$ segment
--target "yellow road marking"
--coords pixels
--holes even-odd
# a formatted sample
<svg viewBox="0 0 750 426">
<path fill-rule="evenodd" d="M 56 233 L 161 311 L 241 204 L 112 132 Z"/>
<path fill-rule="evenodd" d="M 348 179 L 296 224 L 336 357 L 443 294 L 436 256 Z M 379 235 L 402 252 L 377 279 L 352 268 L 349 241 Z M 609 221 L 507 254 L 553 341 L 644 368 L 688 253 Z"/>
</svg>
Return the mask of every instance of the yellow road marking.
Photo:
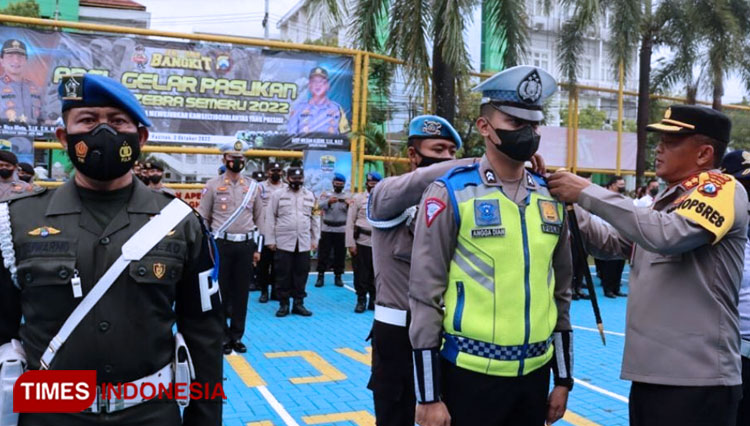
<svg viewBox="0 0 750 426">
<path fill-rule="evenodd" d="M 368 411 L 359 411 L 355 412 L 347 412 L 323 415 L 305 416 L 301 419 L 308 425 L 323 424 L 327 424 L 341 422 L 352 422 L 359 426 L 375 426 L 375 419 Z"/>
<path fill-rule="evenodd" d="M 597 423 L 591 421 L 581 416 L 574 413 L 569 410 L 567 410 L 563 418 L 563 420 L 573 425 L 578 426 L 602 426 Z"/>
<path fill-rule="evenodd" d="M 263 420 L 265 421 L 251 422 L 247 423 L 246 426 L 274 426 L 273 422 L 267 420 Z"/>
<path fill-rule="evenodd" d="M 359 352 L 349 348 L 338 348 L 334 350 L 341 354 L 351 358 L 368 366 L 371 366 L 372 351 L 372 347 L 366 347 L 364 352 Z"/>
<path fill-rule="evenodd" d="M 225 358 L 233 369 L 241 378 L 247 387 L 251 387 L 265 386 L 266 384 L 259 374 L 254 370 L 243 356 L 237 355 L 226 355 Z"/>
<path fill-rule="evenodd" d="M 319 376 L 312 376 L 291 378 L 290 381 L 295 384 L 317 383 L 344 380 L 348 377 L 334 367 L 315 352 L 306 350 L 304 351 L 274 352 L 264 354 L 268 358 L 301 357 L 321 373 Z"/>
</svg>

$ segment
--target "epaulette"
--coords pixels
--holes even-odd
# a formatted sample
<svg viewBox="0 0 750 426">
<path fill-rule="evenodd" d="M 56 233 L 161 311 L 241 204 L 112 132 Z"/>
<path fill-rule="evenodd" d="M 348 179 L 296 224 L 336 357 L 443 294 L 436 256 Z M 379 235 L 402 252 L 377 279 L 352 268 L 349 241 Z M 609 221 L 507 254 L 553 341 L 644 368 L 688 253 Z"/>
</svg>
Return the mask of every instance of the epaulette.
<svg viewBox="0 0 750 426">
<path fill-rule="evenodd" d="M 441 177 L 437 179 L 438 182 L 442 182 L 448 187 L 450 192 L 454 189 L 458 189 L 466 187 L 468 185 L 477 185 L 481 184 L 481 179 L 478 172 L 479 168 L 479 163 L 474 163 L 474 164 L 462 166 L 458 166 L 450 170 Z"/>
<path fill-rule="evenodd" d="M 547 187 L 547 181 L 545 177 L 535 172 L 531 169 L 530 168 L 526 168 L 526 170 L 532 177 L 536 182 L 539 185 L 543 187 Z"/>
<path fill-rule="evenodd" d="M 17 200 L 21 199 L 35 196 L 40 195 L 46 192 L 47 188 L 39 186 L 34 186 L 32 191 L 28 191 L 19 193 L 13 193 L 7 198 L 2 201 L 10 203 Z"/>
</svg>

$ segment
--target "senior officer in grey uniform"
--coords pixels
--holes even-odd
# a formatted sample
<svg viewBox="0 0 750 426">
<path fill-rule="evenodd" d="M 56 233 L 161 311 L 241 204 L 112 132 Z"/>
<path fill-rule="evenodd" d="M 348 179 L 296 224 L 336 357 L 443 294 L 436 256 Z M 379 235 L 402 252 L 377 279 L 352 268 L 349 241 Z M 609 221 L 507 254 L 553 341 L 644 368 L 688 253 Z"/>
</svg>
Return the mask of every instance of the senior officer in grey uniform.
<svg viewBox="0 0 750 426">
<path fill-rule="evenodd" d="M 311 98 L 303 102 L 301 101 L 293 105 L 287 125 L 288 134 L 299 134 L 317 132 L 333 134 L 344 134 L 349 132 L 350 128 L 346 114 L 342 107 L 327 96 L 327 92 L 330 88 L 328 72 L 324 67 L 315 67 L 310 71 L 308 89 Z"/>
<path fill-rule="evenodd" d="M 349 193 L 344 192 L 346 177 L 340 173 L 335 173 L 332 181 L 333 191 L 325 191 L 321 193 L 318 201 L 321 212 L 321 235 L 318 254 L 318 262 L 317 267 L 318 277 L 314 287 L 322 287 L 324 283 L 324 275 L 329 266 L 333 267 L 335 278 L 335 285 L 342 288 L 344 284 L 342 278 L 344 271 L 346 254 L 345 237 L 347 214 L 351 199 Z"/>
<path fill-rule="evenodd" d="M 461 146 L 461 138 L 447 120 L 438 116 L 427 115 L 415 117 L 410 123 L 407 153 L 412 172 L 400 176 L 385 178 L 373 188 L 369 196 L 368 209 L 368 219 L 373 227 L 371 236 L 376 293 L 375 319 L 371 333 L 373 353 L 371 378 L 367 387 L 373 391 L 376 420 L 378 424 L 398 426 L 404 425 L 413 426 L 416 400 L 414 393 L 412 359 L 407 327 L 409 322 L 408 283 L 413 235 L 413 220 L 421 194 L 430 183 L 458 164 L 471 164 L 472 159 L 455 161 L 455 153 Z"/>
<path fill-rule="evenodd" d="M 227 171 L 222 175 L 210 179 L 205 186 L 198 211 L 210 226 L 218 245 L 220 258 L 219 277 L 226 314 L 229 324 L 225 329 L 224 353 L 229 354 L 233 350 L 239 353 L 244 353 L 248 350 L 241 340 L 245 329 L 250 282 L 254 265 L 260 260 L 260 249 L 256 239 L 259 229 L 264 229 L 265 218 L 260 186 L 257 182 L 242 175 L 246 163 L 244 153 L 250 147 L 244 142 L 239 140 L 225 144 L 220 148 Z"/>
<path fill-rule="evenodd" d="M 187 208 L 180 200 L 148 189 L 129 172 L 148 136 L 149 119 L 133 95 L 116 80 L 89 74 L 64 78 L 59 88 L 65 127 L 57 129 L 56 136 L 66 149 L 77 171 L 75 177 L 56 190 L 40 190 L 9 202 L 10 229 L 0 238 L 13 238 L 12 250 L 2 249 L 7 268 L 0 271 L 0 345 L 19 338 L 25 351 L 29 370 L 44 366 L 56 370 L 95 370 L 98 383 L 148 382 L 159 386 L 171 383 L 185 373 L 174 360 L 177 342 L 172 336 L 175 322 L 189 349 L 194 366 L 196 382 L 217 386 L 222 383 L 221 324 L 222 314 L 219 295 L 202 284 L 212 269 L 211 239 L 194 210 L 182 211 L 188 216 L 158 229 L 164 235 L 141 260 L 123 261 L 123 245 L 140 229 L 174 214 L 158 215 L 163 208 L 173 213 L 170 207 Z M 192 400 L 181 416 L 177 401 L 97 400 L 86 412 L 71 414 L 20 414 L 20 426 L 77 425 L 221 425 L 222 400 Z M 77 314 L 77 307 L 89 298 L 92 288 L 106 284 L 99 279 L 113 283 L 87 314 Z M 63 324 L 70 315 L 75 324 L 66 342 Z M 116 269 L 125 270 L 112 281 L 103 277 L 106 271 Z M 148 244 L 140 238 L 138 244 Z"/>
<path fill-rule="evenodd" d="M 355 307 L 355 313 L 363 313 L 365 309 L 374 310 L 376 297 L 372 256 L 371 238 L 372 228 L 367 219 L 366 211 L 370 193 L 377 183 L 382 180 L 382 176 L 376 172 L 371 172 L 366 174 L 366 192 L 356 194 L 353 198 L 347 213 L 345 243 L 353 259 L 354 285 L 357 297 L 357 303 Z M 369 304 L 367 299 L 369 293 Z"/>
<path fill-rule="evenodd" d="M 33 191 L 33 186 L 16 178 L 15 174 L 17 169 L 18 160 L 16 155 L 10 151 L 4 150 L 0 150 L 0 202 L 19 195 Z"/>
<path fill-rule="evenodd" d="M 304 307 L 305 290 L 310 264 L 310 251 L 315 249 L 320 235 L 319 217 L 316 211 L 315 195 L 303 186 L 304 178 L 303 168 L 291 166 L 287 171 L 288 188 L 273 193 L 266 212 L 268 233 L 266 237 L 266 243 L 275 254 L 274 263 L 276 270 L 276 288 L 281 306 L 275 316 L 282 317 L 289 315 L 289 298 L 293 298 L 292 314 L 310 317 L 313 313 Z"/>
<path fill-rule="evenodd" d="M 35 123 L 39 121 L 41 114 L 41 89 L 30 80 L 24 77 L 27 63 L 27 51 L 25 43 L 16 39 L 9 39 L 4 42 L 0 54 L 0 59 L 4 72 L 0 77 L 0 118 L 11 122 L 30 123 Z"/>
<path fill-rule="evenodd" d="M 277 296 L 274 290 L 276 280 L 274 264 L 274 252 L 266 245 L 264 245 L 261 254 L 261 259 L 258 265 L 259 271 L 257 276 L 261 294 L 259 298 L 259 303 L 267 303 L 269 299 L 269 287 L 271 288 L 270 297 Z M 283 168 L 281 164 L 277 162 L 270 162 L 267 167 L 266 174 L 267 178 L 261 184 L 264 211 L 267 209 L 271 198 L 274 192 L 284 189 L 285 186 L 282 180 L 283 174 Z M 268 235 L 267 229 L 263 231 L 264 235 Z"/>
<path fill-rule="evenodd" d="M 566 172 L 557 172 L 548 179 L 552 193 L 567 202 L 577 202 L 581 209 L 579 220 L 582 233 L 590 252 L 596 256 L 631 258 L 630 291 L 627 307 L 626 336 L 621 378 L 632 381 L 630 396 L 630 421 L 632 426 L 675 424 L 734 426 L 741 389 L 740 335 L 737 302 L 743 267 L 743 254 L 748 232 L 748 199 L 745 189 L 731 176 L 716 170 L 729 141 L 731 122 L 726 115 L 705 107 L 674 105 L 667 109 L 660 123 L 649 125 L 648 130 L 662 133 L 656 149 L 656 175 L 668 183 L 667 189 L 658 194 L 651 208 L 635 208 L 631 199 L 604 189 Z M 592 220 L 585 210 L 604 220 Z"/>
<path fill-rule="evenodd" d="M 464 425 L 534 425 L 551 424 L 564 416 L 569 389 L 574 385 L 571 374 L 572 352 L 569 310 L 571 298 L 572 262 L 563 205 L 550 196 L 543 178 L 525 169 L 524 165 L 538 150 L 540 139 L 537 127 L 543 119 L 542 105 L 556 90 L 556 80 L 544 70 L 530 66 L 517 66 L 498 73 L 475 88 L 482 93 L 482 104 L 476 126 L 485 141 L 486 152 L 479 163 L 455 168 L 427 187 L 422 197 L 415 227 L 409 290 L 412 320 L 409 332 L 414 351 L 415 387 L 419 404 L 416 413 L 416 422 L 423 426 Z M 555 372 L 554 388 L 548 397 L 551 369 Z"/>
</svg>

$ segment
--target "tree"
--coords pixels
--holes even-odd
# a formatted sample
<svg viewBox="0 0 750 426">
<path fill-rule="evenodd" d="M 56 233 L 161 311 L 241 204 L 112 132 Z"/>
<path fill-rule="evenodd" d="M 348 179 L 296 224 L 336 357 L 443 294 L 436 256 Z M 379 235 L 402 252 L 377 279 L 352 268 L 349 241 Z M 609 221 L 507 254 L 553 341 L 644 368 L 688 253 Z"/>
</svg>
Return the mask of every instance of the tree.
<svg viewBox="0 0 750 426">
<path fill-rule="evenodd" d="M 0 9 L 0 14 L 19 16 L 36 18 L 40 18 L 40 12 L 38 3 L 34 0 L 25 0 L 18 2 L 10 3 L 7 7 Z"/>
<path fill-rule="evenodd" d="M 578 128 L 585 129 L 602 130 L 606 122 L 607 116 L 606 112 L 598 110 L 593 106 L 589 105 L 578 112 Z M 564 108 L 560 110 L 561 124 L 564 128 L 569 126 L 568 119 L 568 108 Z"/>
</svg>

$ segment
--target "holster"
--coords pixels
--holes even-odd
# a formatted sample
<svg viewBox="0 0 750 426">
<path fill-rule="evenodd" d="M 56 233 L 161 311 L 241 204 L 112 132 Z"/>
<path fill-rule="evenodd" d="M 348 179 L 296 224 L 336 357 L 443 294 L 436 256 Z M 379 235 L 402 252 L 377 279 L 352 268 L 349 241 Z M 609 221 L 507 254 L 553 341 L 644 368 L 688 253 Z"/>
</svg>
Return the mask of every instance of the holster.
<svg viewBox="0 0 750 426">
<path fill-rule="evenodd" d="M 190 392 L 189 387 L 191 383 L 195 378 L 194 366 L 186 343 L 182 335 L 179 332 L 175 334 L 175 347 L 174 368 L 174 381 L 175 385 L 180 384 L 185 384 L 186 394 L 185 396 L 181 395 L 175 395 L 175 398 L 180 406 L 187 407 L 190 401 Z"/>
<path fill-rule="evenodd" d="M 27 366 L 26 355 L 21 342 L 13 338 L 9 343 L 4 344 L 0 346 L 0 426 L 17 426 L 18 420 L 18 413 L 13 413 L 13 389 L 15 384 L 18 379 L 24 372 Z"/>
</svg>

